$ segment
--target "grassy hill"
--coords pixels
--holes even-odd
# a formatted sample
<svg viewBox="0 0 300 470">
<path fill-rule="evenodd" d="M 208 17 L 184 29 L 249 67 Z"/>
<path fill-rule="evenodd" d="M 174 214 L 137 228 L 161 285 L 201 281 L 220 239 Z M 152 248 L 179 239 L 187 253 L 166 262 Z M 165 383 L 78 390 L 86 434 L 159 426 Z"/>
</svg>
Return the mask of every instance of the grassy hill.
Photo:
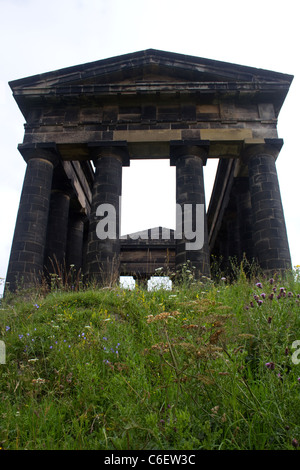
<svg viewBox="0 0 300 470">
<path fill-rule="evenodd" d="M 182 450 L 213 449 L 297 449 L 300 438 L 300 352 L 300 279 L 299 272 L 282 279 L 259 278 L 247 281 L 242 270 L 231 284 L 224 278 L 216 284 L 205 278 L 202 282 L 195 282 L 187 277 L 170 291 L 160 290 L 149 292 L 140 288 L 131 291 L 119 288 L 89 289 L 78 291 L 57 289 L 44 295 L 37 291 L 17 294 L 2 301 L 0 313 L 0 339 L 5 347 L 6 357 L 5 364 L 0 364 L 0 448 L 7 449 L 109 449 L 115 450 L 170 449 Z"/>
</svg>

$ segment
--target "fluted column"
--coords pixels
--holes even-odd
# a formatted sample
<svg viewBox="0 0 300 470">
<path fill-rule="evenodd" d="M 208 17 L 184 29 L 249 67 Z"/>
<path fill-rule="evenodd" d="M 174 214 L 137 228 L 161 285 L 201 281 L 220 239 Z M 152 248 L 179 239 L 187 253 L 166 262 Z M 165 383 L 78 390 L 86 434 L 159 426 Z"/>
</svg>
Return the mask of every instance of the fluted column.
<svg viewBox="0 0 300 470">
<path fill-rule="evenodd" d="M 122 166 L 127 156 L 126 147 L 115 145 L 110 146 L 95 146 L 91 147 L 91 156 L 94 161 L 95 169 L 95 174 L 92 197 L 92 202 L 90 219 L 86 260 L 87 274 L 88 279 L 105 285 L 110 284 L 119 277 L 120 249 L 120 242 L 119 237 L 120 233 L 119 206 L 122 187 Z"/>
<path fill-rule="evenodd" d="M 16 223 L 6 280 L 6 290 L 15 291 L 18 286 L 29 287 L 40 281 L 43 270 L 44 254 L 46 238 L 51 188 L 54 165 L 58 162 L 58 157 L 54 145 L 49 148 L 45 146 L 34 146 L 20 145 L 19 149 L 27 163 Z"/>
<path fill-rule="evenodd" d="M 176 202 L 177 206 L 176 255 L 176 270 L 189 261 L 196 269 L 196 276 L 210 276 L 210 260 L 208 240 L 205 198 L 203 171 L 203 167 L 206 163 L 207 155 L 206 147 L 202 145 L 185 145 L 180 143 L 176 144 L 171 144 L 171 165 L 176 165 Z M 180 238 L 180 231 L 182 231 L 182 238 Z M 195 236 L 191 237 L 194 232 Z"/>
<path fill-rule="evenodd" d="M 263 270 L 273 272 L 282 271 L 291 268 L 291 261 L 287 235 L 278 179 L 275 161 L 278 154 L 278 148 L 272 145 L 263 144 L 248 147 L 245 153 L 248 165 L 249 177 L 249 187 L 251 196 L 253 229 L 253 240 L 255 253 L 259 264 Z"/>
</svg>

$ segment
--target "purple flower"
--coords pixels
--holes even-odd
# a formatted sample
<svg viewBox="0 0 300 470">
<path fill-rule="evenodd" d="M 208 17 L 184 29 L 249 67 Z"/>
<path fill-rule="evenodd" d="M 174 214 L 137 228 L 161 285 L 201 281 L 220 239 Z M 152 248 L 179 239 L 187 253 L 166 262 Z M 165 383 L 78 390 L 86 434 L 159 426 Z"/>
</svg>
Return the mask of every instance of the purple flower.
<svg viewBox="0 0 300 470">
<path fill-rule="evenodd" d="M 262 288 L 262 284 L 259 282 L 257 284 L 256 282 L 256 286 L 259 288 Z"/>
<path fill-rule="evenodd" d="M 262 300 L 258 300 L 257 303 L 260 307 L 263 303 L 263 301 Z"/>
<path fill-rule="evenodd" d="M 296 448 L 299 446 L 299 443 L 297 439 L 293 438 L 292 441 L 292 446 Z"/>
<path fill-rule="evenodd" d="M 264 300 L 266 298 L 266 294 L 264 293 L 262 293 L 261 296 Z"/>
<path fill-rule="evenodd" d="M 11 330 L 10 329 L 9 325 L 8 327 L 7 325 L 5 329 L 7 330 L 5 331 L 7 331 Z"/>
<path fill-rule="evenodd" d="M 272 285 L 274 283 L 274 279 L 272 277 L 269 281 L 270 284 Z"/>
<path fill-rule="evenodd" d="M 275 366 L 276 365 L 272 362 L 267 362 L 265 365 L 268 369 L 273 370 L 274 370 Z"/>
<path fill-rule="evenodd" d="M 288 297 L 293 297 L 293 293 L 292 292 L 288 292 Z"/>
<path fill-rule="evenodd" d="M 274 295 L 275 294 L 271 293 L 268 298 L 271 300 L 273 300 L 274 296 Z"/>
</svg>

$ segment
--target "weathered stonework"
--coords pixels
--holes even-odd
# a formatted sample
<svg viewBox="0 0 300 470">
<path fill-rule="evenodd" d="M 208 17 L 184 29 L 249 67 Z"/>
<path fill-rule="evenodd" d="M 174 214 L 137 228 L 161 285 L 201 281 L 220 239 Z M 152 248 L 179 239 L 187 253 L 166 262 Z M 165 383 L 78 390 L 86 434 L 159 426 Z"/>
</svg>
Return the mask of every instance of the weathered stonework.
<svg viewBox="0 0 300 470">
<path fill-rule="evenodd" d="M 277 119 L 293 77 L 289 75 L 227 63 L 150 49 L 47 73 L 10 82 L 14 97 L 26 120 L 24 139 L 19 149 L 28 164 L 23 187 L 6 282 L 12 290 L 21 279 L 27 286 L 49 266 L 48 261 L 53 258 L 81 268 L 88 277 L 100 281 L 100 275 L 109 276 L 113 264 L 119 273 L 144 277 L 153 274 L 159 262 L 167 269 L 176 269 L 189 260 L 195 265 L 198 275 L 210 276 L 209 254 L 241 257 L 245 254 L 258 260 L 263 269 L 277 271 L 291 266 L 275 164 L 282 142 L 277 133 Z M 122 166 L 130 164 L 131 159 L 170 158 L 171 164 L 176 166 L 177 204 L 206 204 L 204 196 L 203 166 L 208 158 L 219 158 L 220 162 L 204 225 L 204 244 L 201 250 L 190 251 L 185 248 L 184 240 L 174 238 L 143 241 L 120 239 L 118 219 L 116 240 L 101 240 L 96 236 L 97 208 L 102 203 L 114 204 L 118 215 L 119 196 L 122 192 Z"/>
</svg>

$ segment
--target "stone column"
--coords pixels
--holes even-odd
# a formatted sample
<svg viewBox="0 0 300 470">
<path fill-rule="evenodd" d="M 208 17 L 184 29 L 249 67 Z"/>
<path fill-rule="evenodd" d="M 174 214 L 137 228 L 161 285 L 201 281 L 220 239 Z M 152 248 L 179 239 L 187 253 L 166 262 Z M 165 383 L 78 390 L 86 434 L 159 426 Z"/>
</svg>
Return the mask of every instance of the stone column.
<svg viewBox="0 0 300 470">
<path fill-rule="evenodd" d="M 67 256 L 66 260 L 68 268 L 73 264 L 76 270 L 77 271 L 82 268 L 83 256 L 83 249 L 84 227 L 84 221 L 86 217 L 84 214 L 77 212 L 71 212 L 69 219 L 68 233 L 67 250 Z"/>
<path fill-rule="evenodd" d="M 240 254 L 240 261 L 245 256 L 249 263 L 254 259 L 253 240 L 253 233 L 252 212 L 251 197 L 249 189 L 249 178 L 245 176 L 246 177 L 235 177 L 235 192 L 237 211 L 237 217 L 239 225 Z"/>
<path fill-rule="evenodd" d="M 275 161 L 279 151 L 275 145 L 266 144 L 249 146 L 246 150 L 245 154 L 248 163 L 249 179 L 249 187 L 251 196 L 253 228 L 253 240 L 255 253 L 259 264 L 263 270 L 273 273 L 283 271 L 291 268 L 291 261 L 285 222 Z"/>
<path fill-rule="evenodd" d="M 196 269 L 196 277 L 206 276 L 210 278 L 210 260 L 208 240 L 203 171 L 203 167 L 206 163 L 207 155 L 207 150 L 204 145 L 186 144 L 180 142 L 177 144 L 171 144 L 171 165 L 176 165 L 176 202 L 179 216 L 181 211 L 181 219 L 177 217 L 176 250 L 176 270 L 189 261 Z M 204 220 L 199 219 L 200 212 L 197 212 L 201 204 L 204 210 Z M 189 226 L 195 234 L 194 241 L 191 237 L 191 235 L 186 232 Z M 182 239 L 179 238 L 178 223 L 182 230 Z M 193 211 L 187 216 L 191 207 Z M 198 242 L 201 242 L 199 247 Z"/>
<path fill-rule="evenodd" d="M 70 200 L 70 191 L 67 191 L 54 189 L 51 193 L 49 216 L 48 220 L 47 237 L 45 251 L 45 257 L 44 261 L 46 273 L 50 274 L 53 273 L 57 273 L 64 264 L 66 260 L 67 237 Z"/>
<path fill-rule="evenodd" d="M 10 257 L 6 280 L 6 288 L 14 292 L 19 285 L 26 288 L 39 283 L 43 270 L 44 254 L 46 239 L 51 188 L 54 165 L 58 162 L 58 158 L 54 144 L 48 149 L 46 146 L 40 145 L 32 146 L 20 145 L 19 149 L 27 163 L 27 167 L 24 179 Z"/>
<path fill-rule="evenodd" d="M 92 202 L 89 229 L 87 253 L 86 259 L 87 275 L 89 281 L 94 281 L 102 285 L 109 285 L 119 278 L 120 250 L 120 242 L 119 237 L 120 233 L 119 207 L 122 185 L 122 166 L 127 156 L 127 152 L 123 145 L 112 144 L 108 146 L 100 145 L 91 146 L 91 156 L 94 161 L 95 167 L 95 175 L 92 196 Z"/>
</svg>

